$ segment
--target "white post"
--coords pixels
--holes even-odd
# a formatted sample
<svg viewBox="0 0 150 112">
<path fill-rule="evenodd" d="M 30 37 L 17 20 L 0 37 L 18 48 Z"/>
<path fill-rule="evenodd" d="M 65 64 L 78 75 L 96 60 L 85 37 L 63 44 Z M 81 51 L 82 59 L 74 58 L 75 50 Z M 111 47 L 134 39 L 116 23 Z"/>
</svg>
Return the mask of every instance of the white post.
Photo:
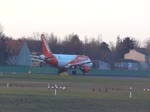
<svg viewBox="0 0 150 112">
<path fill-rule="evenodd" d="M 131 98 L 132 96 L 132 87 L 130 87 L 129 97 Z"/>
<path fill-rule="evenodd" d="M 57 89 L 55 87 L 55 97 L 57 94 Z"/>
<path fill-rule="evenodd" d="M 55 97 L 57 94 L 58 85 L 56 84 L 55 84 Z"/>
<path fill-rule="evenodd" d="M 130 90 L 130 99 L 132 96 L 132 92 Z"/>
<path fill-rule="evenodd" d="M 9 87 L 9 82 L 7 82 L 7 87 Z"/>
</svg>

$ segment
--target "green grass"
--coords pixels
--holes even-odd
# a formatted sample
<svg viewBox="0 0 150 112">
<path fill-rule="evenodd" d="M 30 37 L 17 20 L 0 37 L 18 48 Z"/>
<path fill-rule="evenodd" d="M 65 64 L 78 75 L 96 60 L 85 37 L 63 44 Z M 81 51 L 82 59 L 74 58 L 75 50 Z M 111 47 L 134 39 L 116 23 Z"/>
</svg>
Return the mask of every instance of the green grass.
<svg viewBox="0 0 150 112">
<path fill-rule="evenodd" d="M 96 77 L 88 76 L 90 77 L 84 76 L 72 76 L 66 77 L 51 75 L 40 75 L 30 74 L 18 75 L 7 74 L 0 76 L 0 112 L 149 112 L 150 108 L 150 92 L 143 91 L 144 88 L 150 88 L 150 77 L 142 78 L 113 77 Z M 54 89 L 47 89 L 48 82 L 51 86 L 55 84 L 66 86 L 68 90 L 57 90 L 57 96 L 54 95 Z M 133 97 L 129 99 L 129 88 L 131 85 L 133 88 Z M 6 87 L 8 81 L 10 83 L 10 87 Z"/>
</svg>

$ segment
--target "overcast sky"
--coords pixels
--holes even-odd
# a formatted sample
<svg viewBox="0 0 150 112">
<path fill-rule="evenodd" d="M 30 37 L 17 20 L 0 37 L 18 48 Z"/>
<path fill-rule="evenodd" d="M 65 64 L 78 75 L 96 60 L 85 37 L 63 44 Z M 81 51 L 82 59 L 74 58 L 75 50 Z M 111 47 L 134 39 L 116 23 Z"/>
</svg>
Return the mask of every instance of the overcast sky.
<svg viewBox="0 0 150 112">
<path fill-rule="evenodd" d="M 142 41 L 150 37 L 150 0 L 0 0 L 0 23 L 4 28 L 4 32 L 5 34 L 14 38 L 18 38 L 24 36 L 31 36 L 35 32 L 40 32 L 38 33 L 46 32 L 50 34 L 52 32 L 56 35 L 62 38 L 66 35 L 73 33 L 78 34 L 82 40 L 86 35 L 88 38 L 93 37 L 102 37 L 102 40 L 106 42 L 112 41 L 115 42 L 118 35 L 123 38 L 127 36 L 133 37 L 137 39 Z"/>
</svg>

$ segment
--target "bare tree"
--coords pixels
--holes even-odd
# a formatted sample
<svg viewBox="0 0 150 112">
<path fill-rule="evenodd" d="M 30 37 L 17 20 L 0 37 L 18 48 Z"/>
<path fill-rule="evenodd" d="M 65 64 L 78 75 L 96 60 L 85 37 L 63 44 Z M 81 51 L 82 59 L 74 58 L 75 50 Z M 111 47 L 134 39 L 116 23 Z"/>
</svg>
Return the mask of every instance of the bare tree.
<svg viewBox="0 0 150 112">
<path fill-rule="evenodd" d="M 145 48 L 148 54 L 150 54 L 150 37 L 146 40 L 145 44 Z"/>
<path fill-rule="evenodd" d="M 67 53 L 72 54 L 83 54 L 83 42 L 80 40 L 78 35 L 74 34 L 69 34 L 71 35 L 66 36 L 64 41 L 62 41 L 62 46 L 64 50 L 64 53 L 66 53 L 69 54 Z"/>
<path fill-rule="evenodd" d="M 6 49 L 6 45 L 5 41 L 11 39 L 12 39 L 12 38 L 5 36 L 3 32 L 3 28 L 0 24 L 0 64 L 5 64 L 6 62 L 7 56 L 8 58 L 8 53 Z"/>
</svg>

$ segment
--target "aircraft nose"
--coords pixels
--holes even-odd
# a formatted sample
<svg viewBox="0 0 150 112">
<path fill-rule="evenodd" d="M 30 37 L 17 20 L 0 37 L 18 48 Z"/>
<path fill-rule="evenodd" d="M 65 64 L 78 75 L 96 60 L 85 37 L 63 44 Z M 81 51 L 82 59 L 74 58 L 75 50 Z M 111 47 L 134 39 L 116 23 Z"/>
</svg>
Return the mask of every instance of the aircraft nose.
<svg viewBox="0 0 150 112">
<path fill-rule="evenodd" d="M 87 64 L 89 65 L 87 66 L 92 67 L 93 63 L 91 62 Z"/>
<path fill-rule="evenodd" d="M 90 64 L 90 67 L 94 66 L 93 65 L 92 61 Z"/>
</svg>

